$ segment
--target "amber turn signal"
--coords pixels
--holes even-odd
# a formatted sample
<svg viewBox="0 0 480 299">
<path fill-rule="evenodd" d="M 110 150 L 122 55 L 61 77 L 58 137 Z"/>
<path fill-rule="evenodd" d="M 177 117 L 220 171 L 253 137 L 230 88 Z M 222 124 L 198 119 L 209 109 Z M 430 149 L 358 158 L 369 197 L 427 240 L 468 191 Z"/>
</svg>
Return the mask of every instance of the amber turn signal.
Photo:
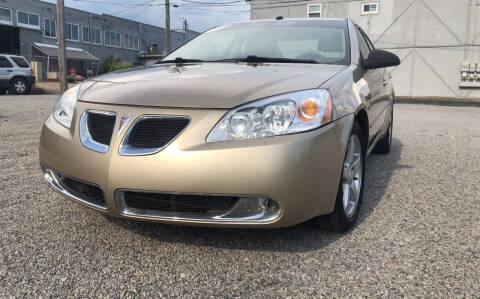
<svg viewBox="0 0 480 299">
<path fill-rule="evenodd" d="M 312 98 L 306 100 L 299 106 L 298 113 L 298 117 L 301 121 L 306 122 L 310 122 L 315 120 L 318 116 L 319 106 L 317 102 L 317 101 Z"/>
</svg>

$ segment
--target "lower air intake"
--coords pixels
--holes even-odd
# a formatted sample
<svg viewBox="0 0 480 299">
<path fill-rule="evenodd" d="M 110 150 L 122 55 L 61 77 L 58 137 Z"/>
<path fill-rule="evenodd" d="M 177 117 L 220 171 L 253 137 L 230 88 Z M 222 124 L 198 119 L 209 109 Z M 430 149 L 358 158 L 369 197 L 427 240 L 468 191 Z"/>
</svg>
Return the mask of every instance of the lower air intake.
<svg viewBox="0 0 480 299">
<path fill-rule="evenodd" d="M 157 193 L 130 191 L 125 191 L 122 194 L 125 207 L 130 210 L 131 209 L 143 211 L 147 214 L 172 213 L 183 215 L 208 215 L 210 216 L 221 215 L 231 210 L 239 198 L 231 196 L 188 195 Z"/>
</svg>

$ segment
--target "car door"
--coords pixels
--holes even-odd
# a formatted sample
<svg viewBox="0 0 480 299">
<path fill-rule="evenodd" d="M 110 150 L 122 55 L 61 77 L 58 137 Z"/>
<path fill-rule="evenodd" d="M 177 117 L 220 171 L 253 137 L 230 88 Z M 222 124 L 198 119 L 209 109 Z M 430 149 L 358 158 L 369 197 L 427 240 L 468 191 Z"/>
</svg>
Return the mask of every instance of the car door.
<svg viewBox="0 0 480 299">
<path fill-rule="evenodd" d="M 0 88 L 8 88 L 10 83 L 10 76 L 13 71 L 13 66 L 9 60 L 4 56 L 0 56 Z"/>
<path fill-rule="evenodd" d="M 369 145 L 378 134 L 381 127 L 381 119 L 380 121 L 382 106 L 383 75 L 384 69 L 374 69 L 365 71 L 363 79 L 366 81 L 369 89 L 369 95 L 365 97 L 369 122 Z M 360 27 L 356 26 L 357 35 L 360 52 L 362 59 L 367 59 L 373 49 Z"/>
<path fill-rule="evenodd" d="M 379 80 L 381 80 L 382 84 L 380 87 L 378 106 L 379 111 L 378 114 L 378 125 L 380 131 L 386 125 L 388 120 L 389 120 L 391 108 L 390 103 L 390 94 L 391 90 L 388 88 L 390 81 L 390 75 L 387 70 L 387 68 L 381 68 L 377 70 L 379 76 L 380 76 Z M 369 46 L 372 51 L 375 50 L 373 44 L 367 35 L 362 31 L 363 35 Z"/>
</svg>

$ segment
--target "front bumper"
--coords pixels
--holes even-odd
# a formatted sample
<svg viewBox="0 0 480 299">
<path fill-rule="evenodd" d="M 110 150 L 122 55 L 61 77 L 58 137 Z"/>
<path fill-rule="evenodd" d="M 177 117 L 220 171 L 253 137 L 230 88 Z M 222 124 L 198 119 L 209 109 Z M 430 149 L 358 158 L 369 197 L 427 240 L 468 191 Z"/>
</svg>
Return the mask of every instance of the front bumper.
<svg viewBox="0 0 480 299">
<path fill-rule="evenodd" d="M 225 110 L 201 109 L 172 109 L 101 105 L 79 102 L 75 111 L 74 120 L 70 129 L 63 128 L 51 116 L 45 121 L 40 140 L 40 160 L 43 167 L 98 186 L 104 191 L 106 209 L 96 208 L 101 212 L 117 217 L 161 222 L 219 226 L 262 227 L 282 227 L 294 225 L 319 215 L 330 213 L 333 209 L 339 182 L 345 150 L 353 120 L 352 114 L 319 129 L 305 133 L 251 140 L 206 143 L 205 139 L 218 120 L 225 114 Z M 142 156 L 121 156 L 118 150 L 127 128 L 119 132 L 120 116 L 117 120 L 109 149 L 106 153 L 95 152 L 81 145 L 79 134 L 79 117 L 87 108 L 115 112 L 119 115 L 128 115 L 133 120 L 142 115 L 151 114 L 176 115 L 189 115 L 191 123 L 181 135 L 158 154 Z M 180 194 L 233 195 L 248 198 L 275 199 L 279 206 L 279 212 L 272 217 L 256 218 L 241 216 L 222 219 L 173 217 L 166 217 L 136 213 L 129 213 L 122 207 L 120 195 L 122 190 L 136 190 Z M 81 204 L 92 206 L 57 189 L 60 193 Z"/>
</svg>

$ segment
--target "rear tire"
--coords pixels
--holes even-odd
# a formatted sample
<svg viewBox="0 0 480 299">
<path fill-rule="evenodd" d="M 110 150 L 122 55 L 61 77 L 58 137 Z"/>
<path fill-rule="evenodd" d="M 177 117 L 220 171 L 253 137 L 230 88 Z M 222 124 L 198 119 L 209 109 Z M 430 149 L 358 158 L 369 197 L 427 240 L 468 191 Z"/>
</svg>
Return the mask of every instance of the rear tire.
<svg viewBox="0 0 480 299">
<path fill-rule="evenodd" d="M 11 94 L 24 95 L 29 93 L 30 91 L 30 87 L 25 79 L 21 78 L 14 78 L 11 83 L 10 86 L 10 92 Z"/>
<path fill-rule="evenodd" d="M 328 215 L 322 215 L 312 219 L 311 222 L 314 227 L 328 231 L 339 232 L 345 232 L 351 229 L 357 221 L 361 205 L 364 185 L 365 161 L 366 145 L 365 138 L 361 127 L 357 121 L 355 121 L 350 135 L 344 161 L 336 199 L 333 212 Z"/>
<path fill-rule="evenodd" d="M 390 153 L 391 149 L 393 130 L 393 105 L 392 108 L 390 115 L 389 127 L 388 127 L 386 135 L 381 139 L 373 149 L 373 153 L 380 154 L 386 154 Z"/>
</svg>

